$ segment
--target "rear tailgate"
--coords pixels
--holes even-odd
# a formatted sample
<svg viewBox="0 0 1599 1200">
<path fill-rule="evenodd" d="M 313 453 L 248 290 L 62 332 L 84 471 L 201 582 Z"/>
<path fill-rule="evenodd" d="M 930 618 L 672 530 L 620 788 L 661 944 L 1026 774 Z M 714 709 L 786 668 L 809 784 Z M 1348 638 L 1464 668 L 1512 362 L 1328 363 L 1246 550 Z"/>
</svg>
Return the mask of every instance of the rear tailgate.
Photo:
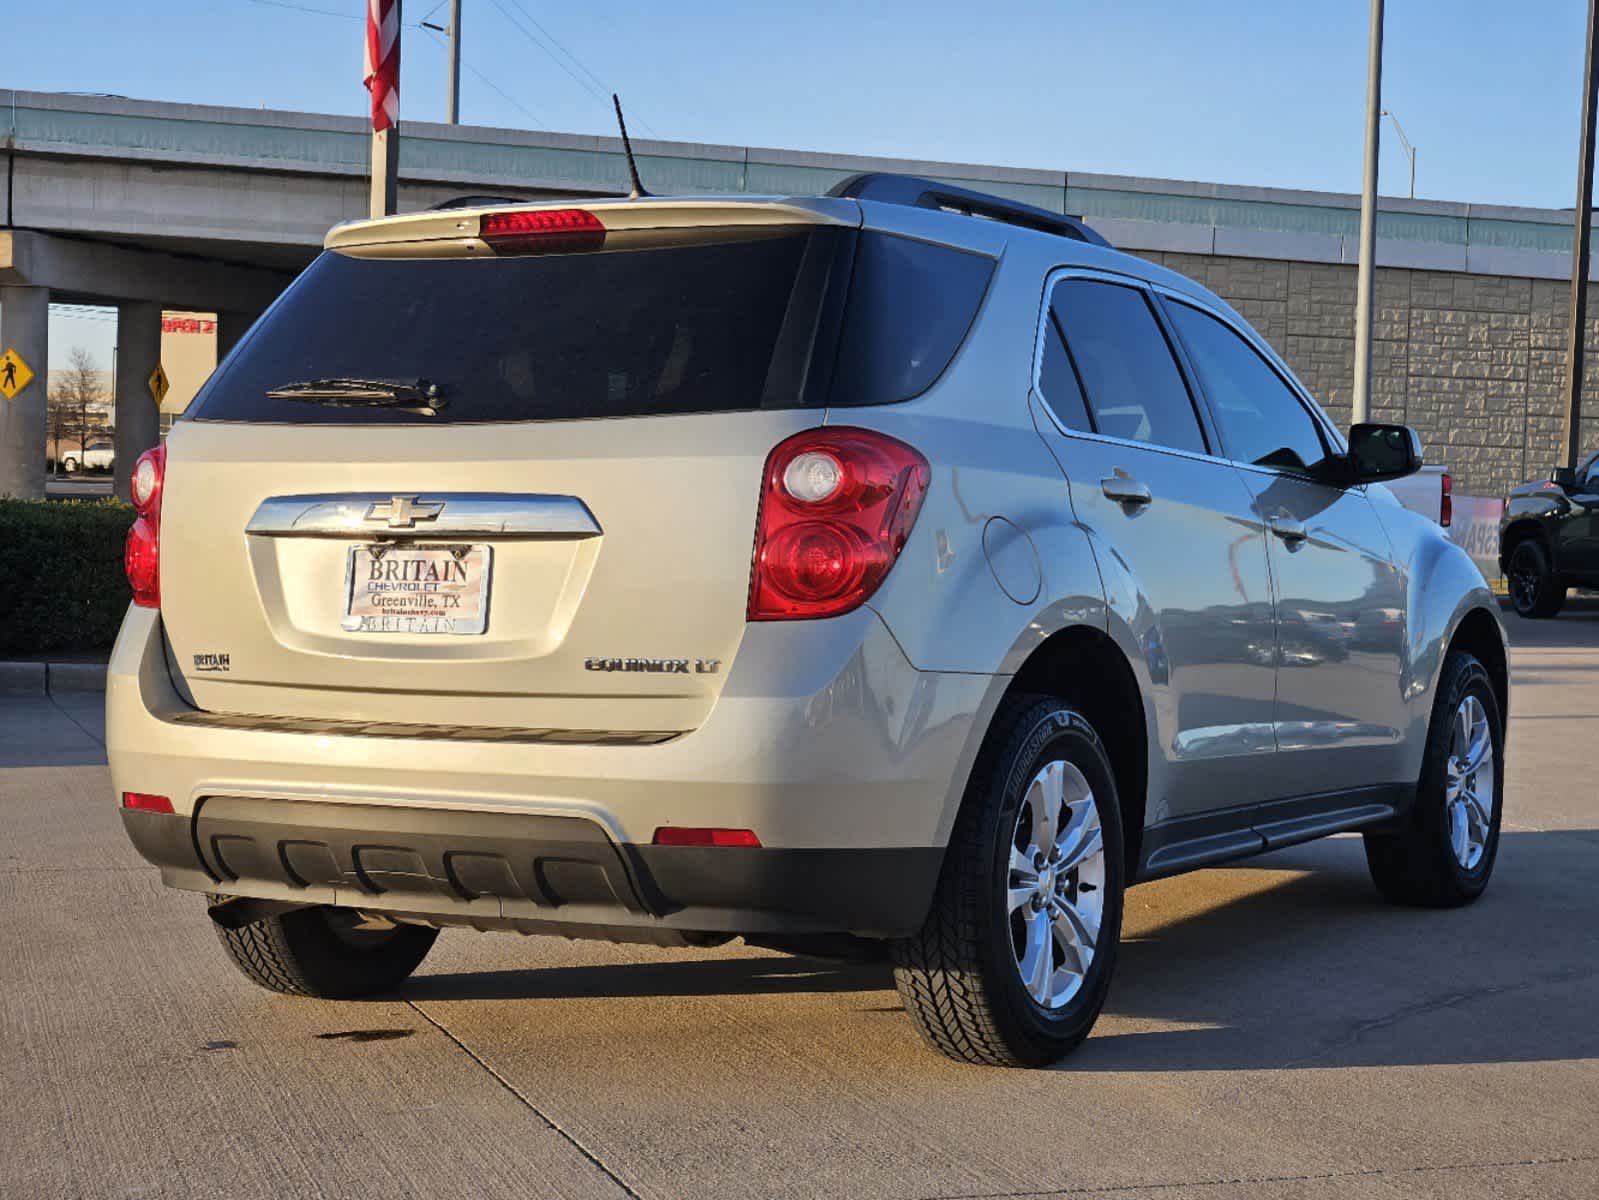
<svg viewBox="0 0 1599 1200">
<path fill-rule="evenodd" d="M 816 421 L 814 414 L 790 411 L 726 416 L 707 414 L 612 422 L 556 422 L 414 430 L 181 423 L 170 438 L 162 540 L 163 615 L 174 660 L 199 707 L 214 711 L 369 721 L 603 731 L 682 731 L 699 725 L 716 697 L 744 630 L 751 546 L 762 463 L 774 443 Z M 380 566 L 414 546 L 487 546 L 484 631 L 474 634 L 346 629 L 351 585 Z M 416 509 L 444 508 L 407 529 L 365 514 L 391 512 L 396 495 Z M 440 528 L 456 508 L 482 513 L 484 493 L 494 496 L 498 514 Z M 321 517 L 339 510 L 335 497 L 358 518 L 342 535 Z M 249 529 L 264 507 L 274 524 Z"/>
<path fill-rule="evenodd" d="M 825 382 L 810 363 L 825 309 L 847 275 L 854 204 L 822 201 L 813 206 L 651 201 L 594 210 L 608 226 L 603 253 L 541 253 L 474 239 L 479 213 L 428 214 L 335 231 L 330 246 L 217 372 L 169 438 L 161 521 L 161 604 L 173 668 L 199 708 L 228 714 L 624 734 L 687 731 L 705 720 L 742 638 L 762 462 L 776 442 L 821 420 Z M 437 390 L 438 407 L 350 401 L 327 381 L 357 378 Z"/>
</svg>

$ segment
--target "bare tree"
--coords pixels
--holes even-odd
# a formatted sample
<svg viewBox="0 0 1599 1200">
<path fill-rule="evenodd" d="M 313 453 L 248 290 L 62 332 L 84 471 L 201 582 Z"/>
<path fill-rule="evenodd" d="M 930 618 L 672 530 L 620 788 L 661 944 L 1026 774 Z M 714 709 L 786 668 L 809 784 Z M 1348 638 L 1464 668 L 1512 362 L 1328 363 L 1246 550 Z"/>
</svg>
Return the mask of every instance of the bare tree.
<svg viewBox="0 0 1599 1200">
<path fill-rule="evenodd" d="M 106 428 L 104 417 L 93 409 L 105 400 L 100 372 L 88 350 L 81 346 L 71 349 L 66 370 L 60 375 L 48 397 L 47 406 L 49 435 L 52 439 L 55 459 L 59 464 L 61 440 L 77 440 L 80 464 L 86 461 L 87 444 L 91 436 L 103 433 Z"/>
</svg>

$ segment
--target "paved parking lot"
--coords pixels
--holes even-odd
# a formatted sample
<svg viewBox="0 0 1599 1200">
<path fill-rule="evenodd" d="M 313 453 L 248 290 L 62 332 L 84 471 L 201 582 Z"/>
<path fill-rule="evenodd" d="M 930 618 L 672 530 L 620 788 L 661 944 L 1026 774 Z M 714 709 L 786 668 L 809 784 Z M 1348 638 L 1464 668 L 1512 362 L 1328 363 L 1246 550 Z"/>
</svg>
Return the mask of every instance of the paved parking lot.
<svg viewBox="0 0 1599 1200">
<path fill-rule="evenodd" d="M 1599 610 L 1532 626 L 1509 617 L 1517 643 L 1504 843 L 1494 884 L 1477 907 L 1441 914 L 1384 908 L 1368 884 L 1358 839 L 1341 838 L 1137 889 L 1128 897 L 1127 944 L 1105 1017 L 1083 1050 L 1058 1071 L 1006 1072 L 953 1065 L 922 1049 L 883 969 L 788 958 L 737 948 L 684 952 L 449 932 L 399 998 L 335 1004 L 277 998 L 252 988 L 223 961 L 198 898 L 167 892 L 123 840 L 103 762 L 97 696 L 0 702 L 0 1196 L 907 1197 L 1540 1197 L 1599 1195 L 1599 795 Z"/>
</svg>

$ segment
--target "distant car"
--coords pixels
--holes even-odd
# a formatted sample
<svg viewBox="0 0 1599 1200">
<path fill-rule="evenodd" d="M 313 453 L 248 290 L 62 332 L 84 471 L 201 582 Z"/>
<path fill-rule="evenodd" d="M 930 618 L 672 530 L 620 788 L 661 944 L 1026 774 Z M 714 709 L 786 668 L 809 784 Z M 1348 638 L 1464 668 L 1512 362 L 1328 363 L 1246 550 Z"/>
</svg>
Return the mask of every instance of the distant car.
<svg viewBox="0 0 1599 1200">
<path fill-rule="evenodd" d="M 1514 488 L 1508 498 L 1501 522 L 1499 559 L 1517 614 L 1530 619 L 1553 617 L 1562 609 L 1569 587 L 1599 587 L 1599 451 L 1589 456 L 1574 473 L 1574 483 L 1568 488 L 1553 480 L 1532 481 Z"/>
<path fill-rule="evenodd" d="M 71 475 L 84 470 L 110 470 L 114 464 L 114 443 L 107 441 L 93 443 L 81 450 L 75 449 L 64 452 L 60 459 L 63 469 Z"/>
<path fill-rule="evenodd" d="M 823 197 L 499 202 L 344 225 L 130 475 L 135 520 L 124 556 L 133 600 L 108 668 L 106 745 L 127 834 L 170 886 L 204 893 L 225 949 L 247 978 L 278 992 L 341 999 L 393 991 L 449 926 L 711 948 L 733 937 L 791 953 L 892 955 L 903 1004 L 928 1044 L 963 1061 L 1039 1066 L 1087 1037 L 1111 984 L 1127 885 L 1357 829 L 1378 891 L 1393 902 L 1450 907 L 1475 900 L 1494 869 L 1504 795 L 1505 644 L 1494 597 L 1465 551 L 1380 485 L 1421 469 L 1420 441 L 1405 426 L 1357 424 L 1346 440 L 1255 330 L 1214 294 L 1056 214 L 906 176 L 864 176 Z M 1071 1114 L 1022 1109 L 1015 1119 L 1066 1130 Z M 1207 979 L 1227 962 L 1174 965 Z M 1335 1009 L 1347 980 L 1319 990 Z"/>
</svg>

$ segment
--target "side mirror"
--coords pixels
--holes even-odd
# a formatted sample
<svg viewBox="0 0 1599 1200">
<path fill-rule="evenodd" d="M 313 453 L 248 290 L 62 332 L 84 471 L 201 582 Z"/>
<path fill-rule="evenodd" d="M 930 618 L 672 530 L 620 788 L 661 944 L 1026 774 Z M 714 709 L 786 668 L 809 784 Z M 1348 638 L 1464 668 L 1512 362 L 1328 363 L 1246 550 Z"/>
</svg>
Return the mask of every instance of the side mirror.
<svg viewBox="0 0 1599 1200">
<path fill-rule="evenodd" d="M 1423 463 L 1421 443 L 1416 432 L 1406 425 L 1368 423 L 1355 425 L 1350 429 L 1348 458 L 1350 477 L 1357 483 L 1377 482 L 1411 475 L 1421 470 Z"/>
</svg>

